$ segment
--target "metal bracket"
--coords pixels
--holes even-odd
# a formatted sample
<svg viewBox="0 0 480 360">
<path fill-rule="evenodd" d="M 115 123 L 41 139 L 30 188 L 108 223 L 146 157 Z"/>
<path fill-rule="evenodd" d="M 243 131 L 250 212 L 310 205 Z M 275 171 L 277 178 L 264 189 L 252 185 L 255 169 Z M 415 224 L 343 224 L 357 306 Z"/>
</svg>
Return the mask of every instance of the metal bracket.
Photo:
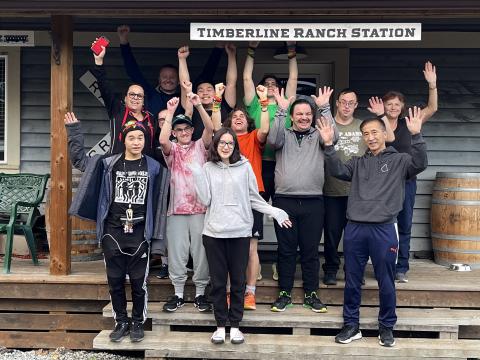
<svg viewBox="0 0 480 360">
<path fill-rule="evenodd" d="M 54 32 L 50 32 L 50 34 L 52 41 L 52 55 L 56 65 L 60 65 L 61 63 L 61 49 L 60 42 L 58 36 Z"/>
</svg>

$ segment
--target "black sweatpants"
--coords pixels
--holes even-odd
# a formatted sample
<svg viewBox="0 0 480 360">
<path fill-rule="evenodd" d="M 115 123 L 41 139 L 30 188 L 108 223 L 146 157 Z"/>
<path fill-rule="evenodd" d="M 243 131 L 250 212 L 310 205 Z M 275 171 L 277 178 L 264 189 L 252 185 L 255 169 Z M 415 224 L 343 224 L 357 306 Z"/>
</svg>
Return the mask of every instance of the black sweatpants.
<svg viewBox="0 0 480 360">
<path fill-rule="evenodd" d="M 293 287 L 296 268 L 296 264 L 297 246 L 300 250 L 300 257 L 302 272 L 303 285 L 305 293 L 310 293 L 317 290 L 319 285 L 319 259 L 318 248 L 322 234 L 324 217 L 324 204 L 322 196 L 313 198 L 290 197 L 276 196 L 274 199 L 273 206 L 278 207 L 287 212 L 292 223 L 292 228 L 283 228 L 279 226 L 277 222 L 274 222 L 276 237 L 278 242 L 278 265 L 279 285 L 280 291 L 286 291 L 290 293 Z"/>
<path fill-rule="evenodd" d="M 336 274 L 339 269 L 340 263 L 340 257 L 338 254 L 338 247 L 347 222 L 346 215 L 348 200 L 348 196 L 337 196 L 339 197 L 324 196 L 325 208 L 324 233 L 324 252 L 325 262 L 323 266 L 324 273 L 331 273 Z"/>
<path fill-rule="evenodd" d="M 203 243 L 205 250 L 209 267 L 211 288 L 210 295 L 214 308 L 214 314 L 218 327 L 224 327 L 229 319 L 231 327 L 238 327 L 243 317 L 244 305 L 244 298 L 246 279 L 246 270 L 249 257 L 250 237 L 232 238 L 214 238 L 209 236 L 203 235 Z M 230 274 L 230 309 L 228 309 L 226 297 L 226 288 L 228 276 Z"/>
<path fill-rule="evenodd" d="M 146 283 L 148 274 L 149 258 L 149 244 L 145 241 L 137 248 L 127 248 L 120 250 L 118 246 L 113 246 L 114 239 L 107 235 L 102 238 L 102 246 L 104 253 L 104 258 L 106 269 L 110 295 L 112 304 L 114 317 L 116 324 L 128 322 L 127 305 L 127 301 L 125 287 L 125 279 L 127 274 L 129 275 L 131 288 L 131 293 L 133 305 L 132 312 L 132 322 L 145 323 L 147 316 L 147 306 L 148 296 Z"/>
</svg>

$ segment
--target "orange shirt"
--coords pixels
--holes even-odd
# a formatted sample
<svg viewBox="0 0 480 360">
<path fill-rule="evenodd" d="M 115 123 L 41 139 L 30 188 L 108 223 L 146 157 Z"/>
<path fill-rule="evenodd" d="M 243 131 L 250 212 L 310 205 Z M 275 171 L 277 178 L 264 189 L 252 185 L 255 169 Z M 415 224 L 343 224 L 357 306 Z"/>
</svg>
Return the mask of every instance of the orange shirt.
<svg viewBox="0 0 480 360">
<path fill-rule="evenodd" d="M 262 178 L 262 152 L 264 145 L 259 142 L 257 136 L 258 128 L 249 133 L 241 135 L 237 135 L 238 140 L 241 154 L 246 157 L 249 161 L 253 169 L 257 182 L 259 192 L 265 191 Z"/>
</svg>

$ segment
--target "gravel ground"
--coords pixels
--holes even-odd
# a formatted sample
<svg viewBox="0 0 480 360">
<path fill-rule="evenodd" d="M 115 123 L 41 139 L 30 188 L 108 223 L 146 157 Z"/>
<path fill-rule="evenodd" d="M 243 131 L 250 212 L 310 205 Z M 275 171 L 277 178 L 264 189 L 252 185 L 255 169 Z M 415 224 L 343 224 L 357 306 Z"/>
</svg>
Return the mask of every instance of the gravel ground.
<svg viewBox="0 0 480 360">
<path fill-rule="evenodd" d="M 12 349 L 8 349 L 0 347 L 0 360 L 138 360 L 140 357 L 125 356 L 102 352 L 84 351 L 74 351 L 62 348 L 54 350 L 45 350 L 41 349 L 37 350 L 23 351 Z"/>
</svg>

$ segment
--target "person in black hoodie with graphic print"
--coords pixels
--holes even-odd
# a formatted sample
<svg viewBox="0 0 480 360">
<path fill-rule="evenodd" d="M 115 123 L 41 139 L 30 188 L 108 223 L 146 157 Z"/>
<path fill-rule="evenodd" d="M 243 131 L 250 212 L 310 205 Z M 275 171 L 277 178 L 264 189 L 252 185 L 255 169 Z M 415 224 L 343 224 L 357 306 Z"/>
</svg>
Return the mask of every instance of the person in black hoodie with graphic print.
<svg viewBox="0 0 480 360">
<path fill-rule="evenodd" d="M 144 154 L 156 158 L 155 150 L 158 145 L 158 141 L 154 138 L 157 128 L 157 122 L 151 113 L 144 109 L 145 92 L 142 86 L 137 84 L 130 85 L 123 100 L 118 96 L 115 95 L 112 89 L 107 82 L 105 69 L 103 65 L 106 50 L 103 46 L 102 52 L 98 55 L 94 54 L 95 66 L 92 70 L 93 75 L 96 77 L 103 101 L 108 113 L 110 121 L 110 146 L 109 153 L 114 154 L 121 153 L 125 151 L 121 130 L 125 123 L 133 120 L 141 122 L 146 130 L 145 141 Z"/>
<path fill-rule="evenodd" d="M 409 110 L 409 117 L 406 117 L 406 123 L 412 139 L 411 154 L 400 153 L 393 147 L 385 145 L 387 134 L 384 122 L 378 118 L 364 120 L 360 126 L 363 138 L 369 149 L 362 157 L 353 157 L 344 164 L 339 158 L 333 146 L 333 127 L 326 121 L 321 122 L 318 127 L 325 144 L 325 158 L 326 166 L 331 175 L 352 183 L 347 206 L 347 216 L 348 222 L 344 232 L 345 282 L 343 314 L 344 327 L 334 340 L 339 343 L 349 343 L 362 337 L 359 327 L 359 311 L 361 300 L 361 287 L 362 277 L 367 260 L 371 257 L 379 289 L 380 306 L 378 319 L 379 323 L 379 345 L 390 347 L 395 345 L 392 330 L 396 322 L 395 266 L 398 250 L 398 237 L 395 224 L 398 215 L 402 208 L 405 191 L 405 181 L 422 172 L 428 165 L 426 145 L 420 132 L 424 115 L 420 109 L 416 107 Z"/>
</svg>

